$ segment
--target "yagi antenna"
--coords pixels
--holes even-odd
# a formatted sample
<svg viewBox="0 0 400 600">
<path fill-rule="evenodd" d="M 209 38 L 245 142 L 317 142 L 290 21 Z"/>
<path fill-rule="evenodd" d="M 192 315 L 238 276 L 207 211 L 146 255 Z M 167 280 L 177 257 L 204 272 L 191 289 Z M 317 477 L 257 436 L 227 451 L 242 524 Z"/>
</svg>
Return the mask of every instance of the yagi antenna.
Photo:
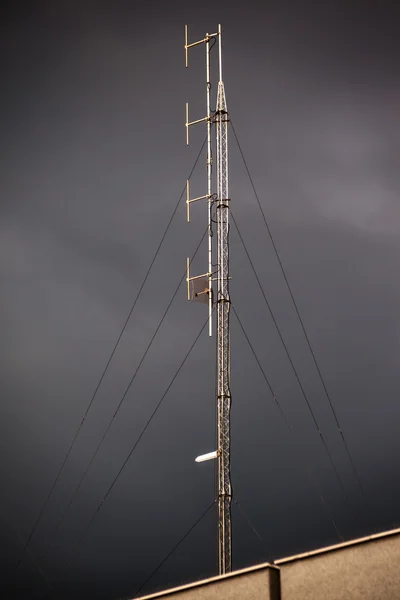
<svg viewBox="0 0 400 600">
<path fill-rule="evenodd" d="M 188 66 L 188 49 L 204 43 L 206 51 L 206 117 L 189 122 L 189 104 L 186 102 L 186 119 L 185 123 L 186 129 L 186 144 L 189 145 L 189 128 L 194 125 L 205 121 L 207 128 L 207 156 L 206 160 L 207 176 L 207 193 L 191 200 L 187 190 L 187 219 L 190 220 L 190 203 L 203 199 L 207 200 L 208 224 L 208 272 L 201 277 L 207 276 L 209 282 L 208 289 L 209 325 L 209 336 L 212 336 L 212 313 L 213 305 L 212 282 L 212 209 L 213 205 L 212 184 L 212 164 L 211 141 L 211 124 L 212 118 L 210 104 L 211 103 L 210 96 L 211 83 L 210 78 L 210 41 L 215 39 L 220 34 L 216 33 L 210 34 L 206 33 L 204 38 L 193 43 L 188 44 L 188 26 L 185 24 L 185 65 Z M 187 187 L 190 191 L 190 182 L 188 182 Z"/>
<path fill-rule="evenodd" d="M 228 125 L 229 119 L 222 75 L 222 58 L 221 25 L 216 33 L 206 33 L 204 38 L 193 43 L 188 43 L 188 28 L 185 24 L 185 65 L 188 66 L 188 49 L 204 43 L 206 52 L 206 113 L 205 117 L 189 122 L 189 106 L 186 102 L 186 143 L 189 144 L 189 127 L 205 121 L 207 129 L 207 145 L 206 166 L 207 186 L 206 193 L 191 199 L 190 180 L 187 181 L 186 189 L 187 221 L 190 222 L 190 204 L 200 200 L 206 200 L 208 221 L 208 271 L 202 275 L 190 276 L 190 259 L 187 259 L 187 299 L 209 304 L 209 335 L 212 336 L 213 282 L 216 281 L 217 331 L 217 450 L 197 457 L 195 462 L 202 462 L 217 458 L 218 468 L 218 528 L 219 574 L 231 572 L 232 563 L 231 508 L 232 492 L 230 478 L 230 412 L 231 404 L 230 381 L 230 337 L 229 322 L 230 306 L 229 283 L 229 209 L 230 202 L 228 192 Z M 217 38 L 219 54 L 219 75 L 216 110 L 212 113 L 210 107 L 211 78 L 210 73 L 210 52 Z M 211 128 L 215 124 L 216 138 L 216 194 L 212 192 L 212 150 Z M 212 271 L 213 235 L 212 226 L 214 222 L 212 212 L 214 207 L 217 226 L 217 258 L 216 277 Z"/>
<path fill-rule="evenodd" d="M 190 222 L 190 204 L 199 200 L 208 199 L 209 199 L 213 196 L 205 195 L 201 196 L 191 199 L 190 198 L 190 180 L 187 180 L 186 188 L 186 192 L 187 200 L 186 198 L 187 208 L 187 222 Z"/>
</svg>

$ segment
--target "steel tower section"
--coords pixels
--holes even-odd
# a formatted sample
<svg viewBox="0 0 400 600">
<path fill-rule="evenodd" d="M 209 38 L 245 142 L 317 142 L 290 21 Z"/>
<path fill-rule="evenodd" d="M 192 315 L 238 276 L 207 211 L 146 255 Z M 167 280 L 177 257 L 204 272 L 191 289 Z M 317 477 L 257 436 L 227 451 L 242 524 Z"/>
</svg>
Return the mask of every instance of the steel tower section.
<svg viewBox="0 0 400 600">
<path fill-rule="evenodd" d="M 217 203 L 216 207 L 217 219 L 217 298 L 217 395 L 218 482 L 219 546 L 219 574 L 230 573 L 232 566 L 231 507 L 232 493 L 230 475 L 230 415 L 231 403 L 230 380 L 230 330 L 229 326 L 230 308 L 229 279 L 229 202 L 228 175 L 228 114 L 224 87 L 221 70 L 221 51 L 220 54 L 220 71 L 215 118 L 217 147 Z"/>
</svg>

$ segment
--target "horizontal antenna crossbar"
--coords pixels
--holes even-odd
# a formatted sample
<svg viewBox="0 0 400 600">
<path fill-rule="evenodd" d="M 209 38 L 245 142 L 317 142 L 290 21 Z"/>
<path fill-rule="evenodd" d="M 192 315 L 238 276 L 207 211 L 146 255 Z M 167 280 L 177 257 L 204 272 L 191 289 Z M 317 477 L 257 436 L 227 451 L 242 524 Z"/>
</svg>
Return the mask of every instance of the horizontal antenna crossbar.
<svg viewBox="0 0 400 600">
<path fill-rule="evenodd" d="M 218 32 L 210 34 L 207 33 L 205 37 L 202 39 L 195 42 L 189 44 L 188 41 L 188 26 L 189 25 L 185 24 L 185 66 L 188 67 L 188 49 L 195 46 L 199 45 L 203 43 L 206 43 L 210 41 L 210 39 L 216 38 L 220 33 L 221 32 Z"/>
</svg>

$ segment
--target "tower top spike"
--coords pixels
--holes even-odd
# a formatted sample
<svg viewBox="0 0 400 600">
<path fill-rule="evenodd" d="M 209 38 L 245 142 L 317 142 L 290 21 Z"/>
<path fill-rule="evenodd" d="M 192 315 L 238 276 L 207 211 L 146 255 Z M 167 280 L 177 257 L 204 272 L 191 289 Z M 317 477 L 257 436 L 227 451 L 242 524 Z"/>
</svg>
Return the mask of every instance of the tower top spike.
<svg viewBox="0 0 400 600">
<path fill-rule="evenodd" d="M 221 83 L 222 79 L 222 31 L 220 23 L 218 26 L 219 46 L 219 80 Z"/>
</svg>

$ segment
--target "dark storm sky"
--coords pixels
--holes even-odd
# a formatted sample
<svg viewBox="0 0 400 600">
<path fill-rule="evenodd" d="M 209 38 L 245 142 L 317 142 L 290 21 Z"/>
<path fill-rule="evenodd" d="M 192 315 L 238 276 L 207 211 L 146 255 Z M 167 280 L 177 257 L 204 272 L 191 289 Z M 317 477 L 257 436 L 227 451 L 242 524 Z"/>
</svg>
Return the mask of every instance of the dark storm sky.
<svg viewBox="0 0 400 600">
<path fill-rule="evenodd" d="M 1 203 L 0 244 L 2 341 L 1 410 L 1 532 L 2 584 L 12 598 L 89 598 L 103 600 L 132 595 L 214 498 L 213 464 L 195 465 L 193 457 L 214 448 L 214 409 L 215 339 L 203 334 L 76 553 L 74 547 L 207 317 L 203 306 L 186 302 L 185 287 L 181 288 L 57 536 L 55 528 L 131 378 L 206 227 L 205 207 L 194 205 L 191 224 L 187 226 L 182 202 L 104 381 L 17 572 L 14 568 L 57 474 L 147 270 L 204 137 L 204 126 L 191 130 L 191 146 L 184 146 L 184 103 L 189 100 L 193 119 L 204 116 L 204 49 L 192 50 L 189 70 L 184 69 L 183 24 L 188 22 L 192 41 L 223 24 L 225 86 L 230 113 L 365 493 L 360 491 L 302 333 L 232 134 L 230 138 L 230 194 L 236 219 L 345 488 L 344 495 L 322 445 L 234 228 L 231 237 L 231 298 L 294 431 L 289 435 L 239 326 L 232 316 L 232 476 L 235 495 L 263 539 L 259 540 L 233 505 L 234 569 L 338 541 L 338 537 L 319 496 L 305 473 L 312 472 L 344 539 L 390 528 L 398 522 L 400 320 L 399 252 L 400 248 L 399 167 L 400 123 L 399 40 L 395 2 L 317 2 L 278 1 L 206 4 L 202 3 L 111 1 L 57 2 L 41 1 L 10 3 L 1 16 Z M 143 593 L 216 573 L 215 511 L 209 514 L 141 591 Z M 204 194 L 204 155 L 193 176 L 193 193 Z M 206 250 L 203 246 L 192 268 L 206 271 Z M 48 588 L 38 563 L 53 589 Z"/>
</svg>

